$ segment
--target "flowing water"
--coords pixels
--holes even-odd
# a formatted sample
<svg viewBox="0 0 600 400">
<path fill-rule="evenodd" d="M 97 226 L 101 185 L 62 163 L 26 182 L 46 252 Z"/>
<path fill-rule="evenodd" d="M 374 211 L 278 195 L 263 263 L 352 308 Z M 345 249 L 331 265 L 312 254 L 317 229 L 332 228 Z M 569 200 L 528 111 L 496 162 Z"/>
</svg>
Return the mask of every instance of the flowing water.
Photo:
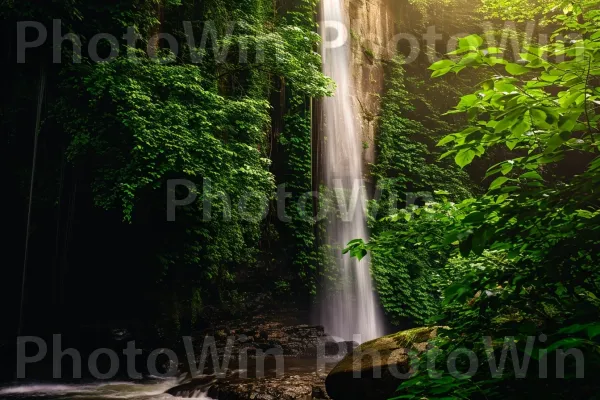
<svg viewBox="0 0 600 400">
<path fill-rule="evenodd" d="M 116 400 L 120 399 L 133 400 L 174 400 L 186 398 L 191 398 L 203 400 L 214 400 L 208 393 L 215 384 L 219 385 L 219 392 L 225 392 L 225 387 L 231 387 L 233 393 L 239 384 L 257 379 L 258 368 L 257 359 L 250 358 L 242 370 L 235 359 L 232 360 L 227 377 L 222 380 L 216 379 L 214 375 L 201 375 L 193 379 L 188 378 L 186 373 L 177 378 L 157 378 L 134 381 L 99 381 L 73 384 L 47 381 L 31 381 L 0 385 L 0 400 L 18 400 L 29 399 L 52 400 Z M 285 357 L 283 361 L 283 377 L 302 377 L 307 376 L 307 382 L 314 380 L 314 375 L 318 372 L 327 374 L 336 364 L 341 359 L 337 356 L 325 357 L 322 364 L 318 364 L 315 357 Z M 279 362 L 273 357 L 267 357 L 261 364 L 260 370 L 267 379 L 278 377 Z"/>
<path fill-rule="evenodd" d="M 0 385 L 0 399 L 29 399 L 33 398 L 44 399 L 65 399 L 98 400 L 126 399 L 135 400 L 171 400 L 177 398 L 164 393 L 169 389 L 177 385 L 177 380 L 173 379 L 166 379 L 142 383 L 136 382 L 114 382 L 79 384 L 39 383 L 28 383 L 2 387 Z M 199 393 L 197 398 L 209 400 L 210 398 Z"/>
<path fill-rule="evenodd" d="M 344 246 L 353 239 L 368 239 L 364 206 L 363 183 L 362 140 L 352 95 L 348 30 L 342 35 L 336 37 L 336 29 L 325 27 L 337 25 L 348 26 L 343 0 L 321 0 L 321 34 L 324 39 L 322 49 L 324 73 L 335 80 L 337 88 L 334 96 L 323 101 L 324 167 L 324 175 L 326 186 L 334 192 L 338 205 L 338 210 L 344 211 L 342 218 L 331 217 L 328 233 L 329 244 L 338 249 L 335 253 L 339 271 L 335 273 L 338 284 L 330 286 L 322 299 L 321 320 L 328 333 L 352 341 L 355 334 L 360 334 L 361 341 L 367 341 L 382 335 L 378 309 L 369 269 L 370 264 L 368 258 L 358 261 L 340 253 L 339 248 Z M 338 34 L 343 31 L 338 28 Z M 343 197 L 344 202 L 338 201 Z"/>
</svg>

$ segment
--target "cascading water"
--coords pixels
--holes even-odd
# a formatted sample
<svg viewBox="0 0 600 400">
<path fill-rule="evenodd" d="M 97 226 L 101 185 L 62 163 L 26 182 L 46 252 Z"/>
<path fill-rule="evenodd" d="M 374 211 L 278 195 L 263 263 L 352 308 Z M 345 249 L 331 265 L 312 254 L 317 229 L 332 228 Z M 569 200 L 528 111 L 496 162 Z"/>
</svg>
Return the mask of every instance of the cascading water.
<svg viewBox="0 0 600 400">
<path fill-rule="evenodd" d="M 323 123 L 324 145 L 323 164 L 325 184 L 335 195 L 338 210 L 343 211 L 342 219 L 332 215 L 327 231 L 329 244 L 334 248 L 338 269 L 335 279 L 338 284 L 328 288 L 321 301 L 321 321 L 329 333 L 347 340 L 353 340 L 355 334 L 360 334 L 361 341 L 367 341 L 381 336 L 381 326 L 369 268 L 370 263 L 367 257 L 359 261 L 347 255 L 342 255 L 340 249 L 353 239 L 367 239 L 367 230 L 364 206 L 363 185 L 362 141 L 352 98 L 350 67 L 350 53 L 347 29 L 339 29 L 347 26 L 343 0 L 321 0 L 321 34 L 324 39 L 322 49 L 324 73 L 336 81 L 337 87 L 335 95 L 323 101 Z"/>
<path fill-rule="evenodd" d="M 144 382 L 101 382 L 82 384 L 40 383 L 20 383 L 9 386 L 0 386 L 0 399 L 29 399 L 34 398 L 63 400 L 76 399 L 119 400 L 125 399 L 132 400 L 172 400 L 176 398 L 164 392 L 177 385 L 179 380 L 173 378 L 161 380 Z M 207 400 L 212 399 L 199 392 L 192 397 Z"/>
</svg>

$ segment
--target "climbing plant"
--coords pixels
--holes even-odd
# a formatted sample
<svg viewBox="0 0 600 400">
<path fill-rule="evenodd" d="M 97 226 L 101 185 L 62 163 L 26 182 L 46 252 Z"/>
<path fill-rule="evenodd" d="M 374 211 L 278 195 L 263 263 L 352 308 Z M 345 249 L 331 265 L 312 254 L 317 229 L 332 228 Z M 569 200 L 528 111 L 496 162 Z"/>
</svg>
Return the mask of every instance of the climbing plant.
<svg viewBox="0 0 600 400">
<path fill-rule="evenodd" d="M 440 132 L 426 127 L 419 121 L 408 116 L 413 109 L 410 95 L 406 89 L 403 62 L 399 55 L 390 62 L 391 72 L 387 82 L 387 91 L 382 100 L 382 111 L 376 143 L 377 147 L 377 162 L 371 166 L 371 172 L 376 180 L 380 198 L 371 202 L 370 226 L 372 230 L 372 243 L 384 248 L 390 245 L 385 234 L 391 229 L 398 229 L 403 226 L 407 229 L 424 229 L 418 224 L 435 225 L 435 221 L 422 218 L 412 219 L 413 207 L 432 201 L 434 190 L 447 191 L 455 201 L 470 196 L 468 176 L 446 161 L 436 162 L 437 152 L 430 144 Z M 448 253 L 432 251 L 424 243 L 413 243 L 402 247 L 400 251 L 373 252 L 372 270 L 383 307 L 395 323 L 408 320 L 419 323 L 438 312 L 441 282 L 440 267 L 448 257 Z M 398 208 L 412 210 L 398 219 L 396 212 Z"/>
<path fill-rule="evenodd" d="M 287 100 L 288 113 L 284 116 L 283 133 L 279 139 L 286 152 L 286 167 L 285 182 L 287 187 L 292 193 L 289 203 L 289 216 L 290 220 L 286 227 L 290 234 L 292 240 L 288 249 L 292 259 L 293 271 L 302 286 L 312 295 L 316 295 L 317 269 L 323 255 L 317 244 L 314 200 L 313 196 L 307 197 L 313 190 L 312 139 L 313 132 L 312 121 L 312 99 L 317 94 L 305 89 L 295 81 L 286 81 L 288 93 Z M 298 37 L 297 45 L 308 55 L 314 55 L 320 39 L 315 32 L 317 26 L 315 22 L 317 0 L 303 0 L 286 16 L 286 20 L 292 30 Z M 332 81 L 327 84 L 321 84 L 320 88 L 327 88 L 328 92 L 322 94 L 331 95 Z M 320 69 L 320 62 L 313 65 Z"/>
</svg>

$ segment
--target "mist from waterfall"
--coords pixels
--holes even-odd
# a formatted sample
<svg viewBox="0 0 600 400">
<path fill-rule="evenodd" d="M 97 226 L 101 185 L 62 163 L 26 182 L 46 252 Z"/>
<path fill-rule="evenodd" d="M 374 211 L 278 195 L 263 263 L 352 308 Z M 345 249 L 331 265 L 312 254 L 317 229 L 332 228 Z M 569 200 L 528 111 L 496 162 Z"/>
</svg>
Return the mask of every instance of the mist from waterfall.
<svg viewBox="0 0 600 400">
<path fill-rule="evenodd" d="M 323 165 L 325 184 L 334 194 L 339 203 L 343 196 L 348 212 L 345 219 L 331 216 L 327 231 L 328 242 L 332 247 L 339 272 L 335 271 L 333 275 L 334 279 L 326 279 L 326 291 L 321 297 L 321 322 L 329 334 L 353 341 L 355 334 L 359 334 L 362 342 L 376 338 L 382 335 L 379 313 L 370 273 L 370 260 L 366 256 L 361 262 L 347 254 L 342 255 L 341 250 L 351 240 L 360 238 L 366 240 L 368 236 L 364 205 L 363 170 L 361 133 L 352 97 L 353 93 L 351 83 L 349 38 L 345 29 L 346 37 L 336 37 L 336 29 L 327 29 L 327 27 L 339 23 L 348 26 L 343 0 L 321 0 L 321 34 L 324 39 L 322 50 L 324 73 L 335 80 L 337 87 L 335 96 L 323 100 L 323 126 L 324 144 Z M 335 208 L 344 210 L 344 205 L 337 204 Z"/>
</svg>

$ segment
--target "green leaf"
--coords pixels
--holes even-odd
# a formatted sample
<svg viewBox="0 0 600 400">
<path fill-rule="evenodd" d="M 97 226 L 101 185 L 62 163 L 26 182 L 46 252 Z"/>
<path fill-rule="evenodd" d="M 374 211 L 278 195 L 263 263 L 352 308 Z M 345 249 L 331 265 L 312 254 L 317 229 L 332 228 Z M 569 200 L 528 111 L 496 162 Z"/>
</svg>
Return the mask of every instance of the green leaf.
<svg viewBox="0 0 600 400">
<path fill-rule="evenodd" d="M 436 70 L 431 74 L 431 78 L 434 78 L 445 75 L 446 74 L 451 71 L 451 67 L 447 68 L 445 68 L 437 70 Z"/>
<path fill-rule="evenodd" d="M 437 146 L 442 146 L 446 144 L 450 143 L 456 140 L 456 137 L 453 135 L 448 135 L 443 138 L 437 143 Z"/>
<path fill-rule="evenodd" d="M 517 123 L 512 126 L 511 127 L 512 136 L 516 137 L 520 137 L 524 135 L 530 128 L 530 122 L 526 120 L 522 117 Z"/>
<path fill-rule="evenodd" d="M 350 254 L 351 256 L 356 258 L 360 261 L 361 260 L 367 255 L 367 251 L 364 248 L 360 247 L 355 247 L 350 249 Z"/>
<path fill-rule="evenodd" d="M 353 245 L 365 244 L 363 239 L 354 239 L 350 241 L 349 241 L 347 245 L 349 247 Z"/>
<path fill-rule="evenodd" d="M 545 150 L 546 155 L 547 154 L 553 151 L 562 145 L 566 142 L 566 140 L 562 134 L 555 134 L 548 140 L 546 144 L 547 146 Z"/>
<path fill-rule="evenodd" d="M 509 196 L 510 195 L 506 193 L 502 193 L 504 194 L 499 195 L 496 200 L 496 204 L 500 204 L 504 202 Z"/>
<path fill-rule="evenodd" d="M 491 184 L 489 188 L 489 190 L 494 190 L 499 188 L 510 179 L 502 176 L 495 179 Z"/>
<path fill-rule="evenodd" d="M 519 176 L 521 177 L 518 178 L 525 179 L 529 179 L 540 180 L 540 181 L 544 179 L 542 177 L 538 172 L 534 171 L 530 171 Z"/>
<path fill-rule="evenodd" d="M 572 334 L 580 332 L 587 329 L 589 325 L 576 324 L 574 324 L 560 329 L 559 331 L 558 329 L 558 333 L 565 334 Z"/>
<path fill-rule="evenodd" d="M 444 237 L 443 245 L 448 245 L 453 243 L 457 241 L 458 240 L 460 235 L 461 235 L 461 231 L 459 230 L 454 230 L 450 232 Z"/>
<path fill-rule="evenodd" d="M 507 162 L 503 164 L 501 168 L 501 173 L 504 175 L 506 175 L 512 171 L 514 167 L 514 165 L 509 162 Z"/>
<path fill-rule="evenodd" d="M 490 47 L 484 50 L 489 54 L 499 54 L 503 52 L 504 51 L 500 48 L 496 47 Z"/>
<path fill-rule="evenodd" d="M 587 332 L 588 336 L 590 339 L 594 339 L 596 336 L 600 335 L 600 323 L 597 323 L 593 324 L 587 328 Z"/>
<path fill-rule="evenodd" d="M 444 304 L 449 304 L 464 297 L 464 295 L 470 291 L 470 287 L 462 282 L 459 282 L 448 287 L 444 292 Z"/>
<path fill-rule="evenodd" d="M 472 162 L 476 154 L 474 150 L 470 149 L 464 149 L 459 151 L 455 157 L 455 162 L 462 168 L 463 168 L 468 165 Z"/>
<path fill-rule="evenodd" d="M 473 34 L 460 39 L 459 40 L 458 44 L 460 48 L 466 48 L 472 46 L 477 48 L 482 45 L 484 41 L 483 40 L 480 36 L 476 34 Z"/>
<path fill-rule="evenodd" d="M 492 56 L 493 57 L 485 57 L 484 60 L 487 64 L 491 66 L 495 66 L 497 64 L 501 64 L 505 65 L 508 64 L 508 61 L 502 58 L 500 58 Z"/>
<path fill-rule="evenodd" d="M 496 124 L 494 128 L 495 133 L 499 133 L 503 131 L 511 128 L 517 121 L 516 117 L 510 114 Z"/>
<path fill-rule="evenodd" d="M 582 218 L 590 219 L 593 218 L 593 213 L 588 210 L 579 209 L 581 210 L 576 210 L 577 215 Z"/>
<path fill-rule="evenodd" d="M 554 82 L 559 79 L 560 79 L 560 77 L 555 75 L 551 75 L 545 72 L 543 72 L 540 77 L 541 80 L 547 82 Z"/>
<path fill-rule="evenodd" d="M 440 60 L 432 64 L 428 69 L 436 71 L 437 70 L 446 69 L 444 68 L 449 68 L 455 65 L 455 64 L 452 60 L 444 59 L 445 60 Z"/>
<path fill-rule="evenodd" d="M 458 62 L 458 65 L 465 66 L 470 65 L 481 62 L 481 58 L 479 54 L 477 53 L 469 53 L 465 55 L 464 55 L 462 59 Z"/>
<path fill-rule="evenodd" d="M 447 53 L 447 55 L 456 55 L 464 53 L 470 51 L 476 51 L 477 49 L 476 47 L 472 46 L 471 47 L 459 48 L 453 51 Z"/>
<path fill-rule="evenodd" d="M 561 115 L 559 119 L 558 126 L 561 132 L 562 131 L 572 131 L 577 123 L 577 120 L 580 115 L 580 113 L 575 112 L 577 113 L 573 113 L 566 115 Z"/>
<path fill-rule="evenodd" d="M 543 129 L 547 129 L 551 126 L 546 122 L 546 120 L 548 116 L 545 111 L 542 110 L 537 108 L 535 108 L 530 110 L 530 114 L 534 124 L 539 127 Z"/>
<path fill-rule="evenodd" d="M 439 160 L 441 160 L 457 152 L 457 150 L 450 150 L 444 153 L 440 156 Z"/>
<path fill-rule="evenodd" d="M 562 108 L 567 108 L 572 104 L 582 95 L 582 91 L 575 90 L 572 92 L 566 92 L 558 101 Z"/>
<path fill-rule="evenodd" d="M 509 193 L 517 191 L 520 188 L 517 186 L 504 186 L 506 187 L 502 187 L 501 190 L 502 193 Z"/>
<path fill-rule="evenodd" d="M 514 63 L 508 63 L 505 67 L 506 71 L 510 74 L 513 75 L 521 75 L 532 71 L 518 64 Z"/>
<path fill-rule="evenodd" d="M 477 96 L 473 94 L 469 94 L 469 95 L 462 96 L 460 101 L 457 107 L 461 109 L 464 109 L 472 106 L 478 101 L 478 97 Z"/>
<path fill-rule="evenodd" d="M 584 343 L 584 340 L 579 338 L 565 338 L 554 343 L 546 349 L 548 353 L 550 353 L 559 348 L 570 348 L 575 347 Z"/>
<path fill-rule="evenodd" d="M 463 223 L 468 224 L 475 224 L 477 225 L 481 223 L 485 220 L 485 213 L 477 211 L 470 214 L 463 219 Z"/>
</svg>

